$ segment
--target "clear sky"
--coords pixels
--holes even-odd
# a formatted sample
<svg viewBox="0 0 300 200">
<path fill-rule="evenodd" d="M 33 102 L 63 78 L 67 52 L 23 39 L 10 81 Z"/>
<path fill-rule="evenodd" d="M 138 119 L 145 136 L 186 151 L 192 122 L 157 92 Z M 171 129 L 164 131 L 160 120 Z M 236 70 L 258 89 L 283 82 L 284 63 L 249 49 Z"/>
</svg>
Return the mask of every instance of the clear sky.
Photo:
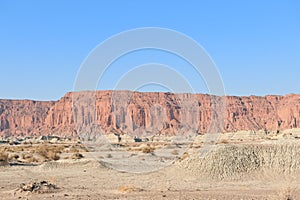
<svg viewBox="0 0 300 200">
<path fill-rule="evenodd" d="M 0 67 L 1 71 L 0 86 L 0 98 L 35 99 L 43 100 L 58 99 L 68 91 L 72 91 L 76 75 L 82 62 L 94 47 L 109 37 L 125 30 L 142 27 L 162 27 L 176 30 L 190 36 L 205 48 L 216 64 L 223 79 L 226 93 L 230 95 L 256 95 L 300 93 L 300 3 L 296 0 L 268 1 L 219 1 L 209 0 L 205 1 L 197 0 L 192 1 L 160 0 L 143 1 L 129 0 L 76 1 L 72 0 L 26 1 L 0 0 Z M 125 66 L 125 71 L 138 64 L 156 61 L 163 63 L 170 61 L 170 55 L 154 52 L 138 52 L 118 61 L 110 75 L 103 79 L 104 83 L 98 89 L 112 89 L 117 79 L 117 75 L 122 75 L 120 67 Z M 174 59 L 170 64 L 188 78 L 192 83 L 197 81 L 192 72 L 186 70 L 182 61 Z M 207 93 L 205 87 L 198 85 L 196 92 Z"/>
</svg>

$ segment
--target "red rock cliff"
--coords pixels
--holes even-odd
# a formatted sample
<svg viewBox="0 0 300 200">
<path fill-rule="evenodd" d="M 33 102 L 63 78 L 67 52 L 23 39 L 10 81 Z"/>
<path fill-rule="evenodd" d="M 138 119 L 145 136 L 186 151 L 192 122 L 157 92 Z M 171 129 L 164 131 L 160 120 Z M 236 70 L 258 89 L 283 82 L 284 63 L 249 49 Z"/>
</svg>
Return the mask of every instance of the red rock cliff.
<svg viewBox="0 0 300 200">
<path fill-rule="evenodd" d="M 225 98 L 224 121 L 220 111 L 214 111 L 214 101 L 211 99 L 219 98 L 201 94 L 183 94 L 161 93 L 156 92 L 146 93 L 123 91 L 98 91 L 94 93 L 92 92 L 68 93 L 58 101 L 53 101 L 45 102 L 26 100 L 0 100 L 0 135 L 46 135 L 50 134 L 59 135 L 71 135 L 75 136 L 78 131 L 91 131 L 95 130 L 104 132 L 137 133 L 173 134 L 179 132 L 183 133 L 189 131 L 200 133 L 204 133 L 216 126 L 222 126 L 215 130 L 226 132 L 241 130 L 279 130 L 300 127 L 300 95 L 274 96 L 259 97 L 255 96 L 245 97 L 236 97 L 230 96 Z M 212 123 L 217 118 L 223 122 L 218 123 Z"/>
</svg>

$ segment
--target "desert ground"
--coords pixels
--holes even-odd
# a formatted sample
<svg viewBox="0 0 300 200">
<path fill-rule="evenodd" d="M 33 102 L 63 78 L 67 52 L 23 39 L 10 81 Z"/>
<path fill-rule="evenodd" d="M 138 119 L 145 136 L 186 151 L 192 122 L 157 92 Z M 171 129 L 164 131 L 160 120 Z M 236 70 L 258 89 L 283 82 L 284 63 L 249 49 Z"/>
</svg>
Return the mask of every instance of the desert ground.
<svg viewBox="0 0 300 200">
<path fill-rule="evenodd" d="M 155 140 L 134 142 L 128 137 L 120 141 L 115 141 L 113 135 L 104 137 L 109 141 L 102 144 L 98 141 L 94 146 L 84 141 L 58 138 L 2 138 L 0 146 L 0 199 L 239 199 L 300 199 L 300 129 L 292 129 L 278 132 L 252 131 L 243 131 L 232 133 L 220 134 L 216 142 L 211 141 L 210 148 L 205 155 L 199 155 L 207 141 L 207 136 L 199 135 L 186 143 L 180 142 L 172 142 L 172 138 L 159 138 Z"/>
</svg>

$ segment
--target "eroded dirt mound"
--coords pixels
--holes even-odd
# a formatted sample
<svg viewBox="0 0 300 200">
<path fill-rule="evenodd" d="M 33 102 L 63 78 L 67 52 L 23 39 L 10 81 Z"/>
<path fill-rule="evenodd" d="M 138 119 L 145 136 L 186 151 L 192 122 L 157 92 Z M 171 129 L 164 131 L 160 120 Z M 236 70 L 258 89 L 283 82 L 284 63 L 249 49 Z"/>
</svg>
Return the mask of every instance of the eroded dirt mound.
<svg viewBox="0 0 300 200">
<path fill-rule="evenodd" d="M 300 145 L 294 144 L 261 144 L 253 145 L 255 144 L 248 145 L 242 144 L 244 145 L 224 145 L 216 147 L 216 149 L 203 158 L 200 158 L 198 154 L 179 162 L 179 167 L 187 170 L 195 175 L 208 177 L 214 179 L 239 179 L 242 177 L 248 176 L 259 172 L 280 175 L 290 175 L 300 173 Z"/>
</svg>

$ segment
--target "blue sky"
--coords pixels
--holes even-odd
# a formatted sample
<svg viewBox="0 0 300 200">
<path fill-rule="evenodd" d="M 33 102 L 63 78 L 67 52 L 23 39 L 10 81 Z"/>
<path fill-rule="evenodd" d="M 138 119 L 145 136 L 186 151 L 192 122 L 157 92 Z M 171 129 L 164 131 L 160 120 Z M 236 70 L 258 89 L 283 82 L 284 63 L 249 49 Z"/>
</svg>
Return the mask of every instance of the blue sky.
<svg viewBox="0 0 300 200">
<path fill-rule="evenodd" d="M 172 29 L 183 33 L 191 37 L 204 47 L 216 64 L 222 77 L 227 95 L 256 95 L 300 93 L 300 2 L 295 0 L 277 1 L 182 1 L 160 1 L 156 0 L 148 1 L 121 0 L 97 1 L 68 1 L 64 0 L 38 1 L 26 1 L 0 0 L 0 65 L 1 71 L 0 86 L 0 98 L 35 99 L 43 100 L 58 99 L 68 91 L 72 91 L 74 82 L 78 71 L 81 64 L 95 46 L 114 34 L 131 29 L 143 27 L 160 27 Z M 156 51 L 136 53 L 118 61 L 104 79 L 104 83 L 99 85 L 98 89 L 112 89 L 119 76 L 137 64 L 146 63 L 155 61 L 172 65 L 189 80 L 197 92 L 208 93 L 203 81 L 194 76 L 180 60 L 169 55 Z M 149 87 L 143 90 L 159 90 L 159 88 Z"/>
</svg>

